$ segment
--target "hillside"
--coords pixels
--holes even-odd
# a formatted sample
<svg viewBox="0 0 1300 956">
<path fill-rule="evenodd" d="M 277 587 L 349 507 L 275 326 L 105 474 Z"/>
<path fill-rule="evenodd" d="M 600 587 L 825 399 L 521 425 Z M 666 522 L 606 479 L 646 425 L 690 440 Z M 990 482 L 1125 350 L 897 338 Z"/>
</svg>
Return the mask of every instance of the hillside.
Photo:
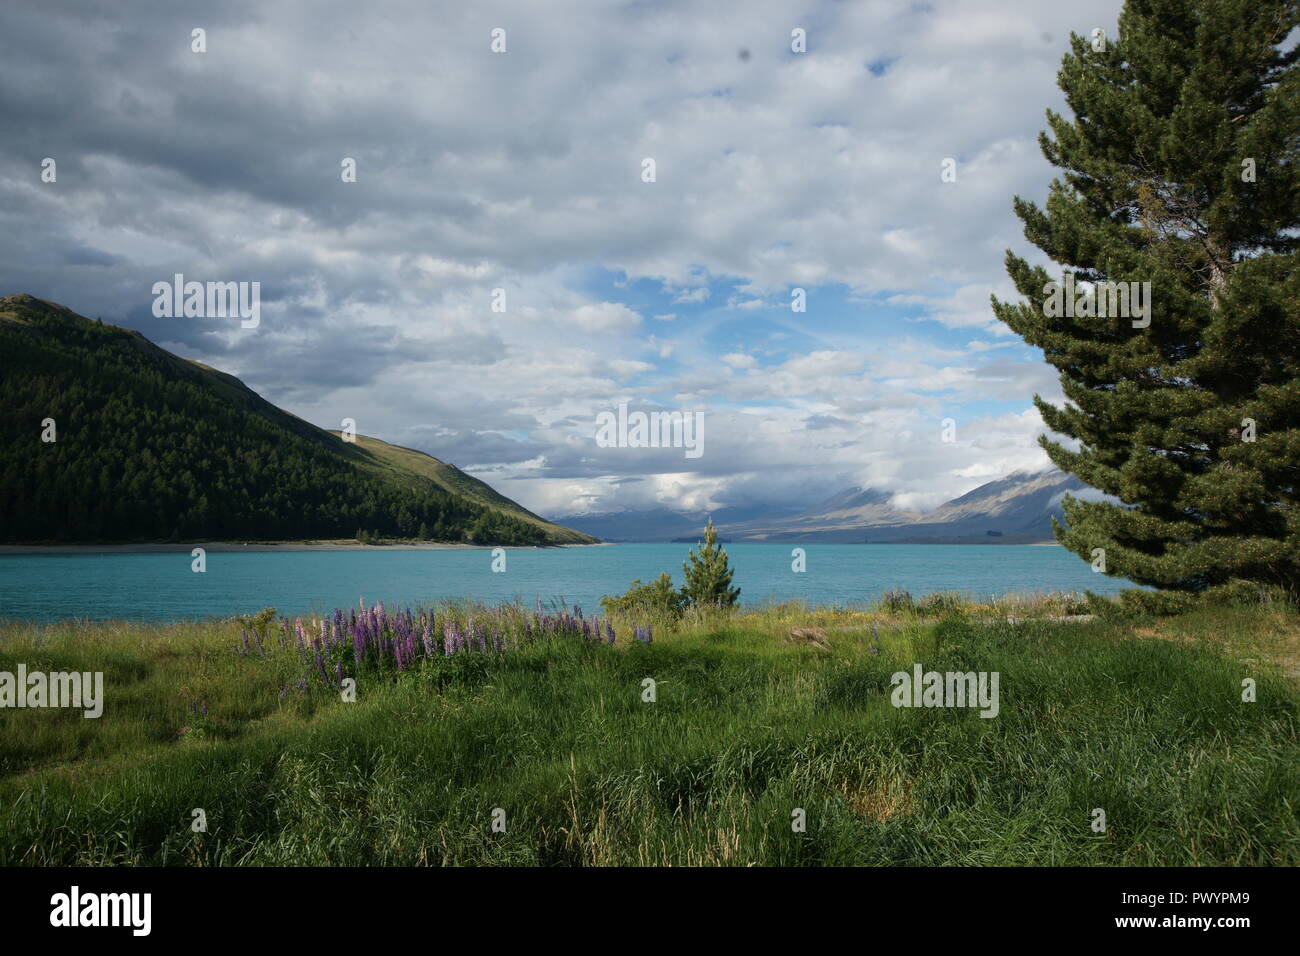
<svg viewBox="0 0 1300 956">
<path fill-rule="evenodd" d="M 24 294 L 0 299 L 0 542 L 89 542 L 189 540 L 351 538 L 361 531 L 378 536 L 489 544 L 533 545 L 594 542 L 590 536 L 545 521 L 453 466 L 418 452 L 361 436 L 352 444 L 265 401 L 233 376 L 172 354 L 133 331 L 82 317 L 61 306 Z M 55 420 L 56 441 L 42 442 L 43 420 Z"/>
</svg>

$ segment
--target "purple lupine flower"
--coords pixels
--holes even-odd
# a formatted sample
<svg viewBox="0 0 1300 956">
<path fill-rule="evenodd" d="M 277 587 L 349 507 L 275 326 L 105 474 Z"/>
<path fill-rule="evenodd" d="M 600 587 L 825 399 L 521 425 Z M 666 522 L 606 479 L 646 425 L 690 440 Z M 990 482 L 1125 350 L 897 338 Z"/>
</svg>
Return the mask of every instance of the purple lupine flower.
<svg viewBox="0 0 1300 956">
<path fill-rule="evenodd" d="M 315 653 L 315 662 L 319 673 L 323 682 L 327 685 L 330 683 L 328 676 L 325 670 L 323 662 L 320 653 Z"/>
<path fill-rule="evenodd" d="M 491 633 L 493 645 L 497 654 L 502 653 L 503 649 L 502 641 L 500 633 L 496 628 L 493 628 Z"/>
<path fill-rule="evenodd" d="M 341 662 L 336 662 L 336 668 L 337 686 L 341 687 L 343 680 L 343 674 Z"/>
<path fill-rule="evenodd" d="M 614 645 L 615 641 L 615 633 L 607 617 L 604 622 L 605 633 L 607 644 Z"/>
</svg>

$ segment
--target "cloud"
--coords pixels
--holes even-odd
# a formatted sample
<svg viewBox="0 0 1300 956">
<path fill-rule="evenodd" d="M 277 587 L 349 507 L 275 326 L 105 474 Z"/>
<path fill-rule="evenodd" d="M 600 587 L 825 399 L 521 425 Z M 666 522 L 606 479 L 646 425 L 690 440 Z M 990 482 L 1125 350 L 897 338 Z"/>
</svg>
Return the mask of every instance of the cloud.
<svg viewBox="0 0 1300 956">
<path fill-rule="evenodd" d="M 568 315 L 573 325 L 588 332 L 625 331 L 633 329 L 640 324 L 641 318 L 636 312 L 619 303 L 603 302 L 579 306 Z"/>
<path fill-rule="evenodd" d="M 190 52 L 193 13 L 177 5 L 0 8 L 0 34 L 10 40 L 0 67 L 0 292 L 26 291 L 140 330 L 166 347 L 232 372 L 295 413 L 330 428 L 353 416 L 362 430 L 468 466 L 536 509 L 583 501 L 599 506 L 670 497 L 697 502 L 774 500 L 868 483 L 924 498 L 967 491 L 978 474 L 1042 460 L 1029 394 L 1055 394 L 1055 374 L 995 322 L 987 297 L 1015 298 L 1002 269 L 1005 248 L 1028 252 L 1010 197 L 1042 197 L 1053 173 L 1034 145 L 1046 107 L 1063 108 L 1054 80 L 1068 32 L 1114 24 L 1120 0 L 1054 6 L 1032 0 L 782 4 L 490 2 L 466 5 L 239 0 L 204 12 L 208 52 Z M 588 423 L 622 399 L 704 409 L 708 426 L 703 459 L 593 447 Z M 149 313 L 151 284 L 179 272 L 196 279 L 261 281 L 264 319 L 256 331 L 218 320 L 158 320 Z M 956 417 L 962 441 L 937 449 L 938 421 Z M 789 312 L 791 287 L 809 291 L 809 313 Z M 808 29 L 808 53 L 789 51 L 792 27 Z M 490 52 L 489 30 L 506 27 L 507 53 Z M 58 182 L 41 183 L 39 161 L 57 159 Z M 644 315 L 674 332 L 670 341 L 647 333 Z M 939 178 L 945 157 L 957 159 L 956 183 Z M 656 159 L 656 182 L 640 180 L 645 157 Z M 356 160 L 357 182 L 342 181 L 344 159 Z M 493 289 L 506 290 L 506 311 L 493 311 Z"/>
<path fill-rule="evenodd" d="M 741 370 L 754 368 L 757 364 L 757 360 L 754 356 L 740 353 L 729 353 L 721 356 L 721 361 L 727 365 L 734 369 Z"/>
</svg>

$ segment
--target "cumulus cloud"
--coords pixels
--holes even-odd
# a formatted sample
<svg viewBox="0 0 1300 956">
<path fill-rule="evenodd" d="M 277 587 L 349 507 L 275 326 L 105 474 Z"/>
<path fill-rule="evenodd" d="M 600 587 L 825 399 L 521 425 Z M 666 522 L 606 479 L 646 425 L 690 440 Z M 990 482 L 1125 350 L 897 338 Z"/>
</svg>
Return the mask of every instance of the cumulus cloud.
<svg viewBox="0 0 1300 956">
<path fill-rule="evenodd" d="M 327 428 L 351 416 L 362 430 L 468 467 L 539 510 L 603 510 L 652 502 L 742 503 L 832 492 L 852 483 L 888 488 L 918 501 L 960 494 L 986 476 L 1043 463 L 1030 394 L 1055 394 L 1055 375 L 993 320 L 987 297 L 1014 298 L 1001 268 L 1005 248 L 1029 251 L 1009 204 L 1014 193 L 1041 198 L 1053 173 L 1034 145 L 1046 107 L 1063 107 L 1053 81 L 1068 34 L 1114 24 L 1120 0 L 1054 5 L 1028 0 L 783 4 L 516 2 L 237 2 L 197 12 L 165 1 L 91 7 L 55 1 L 0 10 L 6 53 L 0 61 L 0 292 L 26 291 L 140 330 L 166 347 L 235 373 L 272 400 Z M 688 462 L 674 449 L 598 449 L 591 440 L 594 417 L 624 400 L 706 412 L 706 455 Z M 256 331 L 215 320 L 154 319 L 150 286 L 178 272 L 189 278 L 261 281 L 264 320 Z M 790 288 L 805 288 L 813 308 L 791 313 Z M 943 418 L 959 421 L 956 444 L 937 441 Z M 807 29 L 808 53 L 790 52 L 792 28 Z M 507 53 L 490 51 L 492 28 L 507 29 Z M 40 181 L 42 158 L 57 160 L 57 183 Z M 207 53 L 190 51 L 194 27 L 207 30 Z M 956 182 L 939 178 L 946 158 L 956 160 Z M 655 159 L 655 182 L 642 181 L 643 159 Z M 354 159 L 357 182 L 343 182 L 341 168 Z"/>
</svg>

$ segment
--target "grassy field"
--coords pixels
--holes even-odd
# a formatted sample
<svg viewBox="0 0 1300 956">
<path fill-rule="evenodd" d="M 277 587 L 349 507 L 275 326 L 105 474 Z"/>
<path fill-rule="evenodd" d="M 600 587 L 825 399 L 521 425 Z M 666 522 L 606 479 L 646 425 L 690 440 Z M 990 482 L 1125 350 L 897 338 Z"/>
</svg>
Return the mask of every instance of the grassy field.
<svg viewBox="0 0 1300 956">
<path fill-rule="evenodd" d="M 1300 619 L 1283 607 L 1207 608 L 1167 618 L 1053 620 L 1050 603 L 1012 607 L 949 607 L 937 618 L 906 609 L 823 610 L 786 606 L 657 628 L 647 645 L 621 625 L 614 646 L 567 636 L 540 638 L 511 650 L 430 657 L 403 671 L 359 671 L 356 702 L 344 702 L 274 630 L 259 653 L 242 654 L 236 621 L 154 627 L 110 624 L 0 625 L 0 670 L 104 671 L 107 703 L 99 720 L 68 710 L 0 710 L 0 864 L 248 864 L 837 865 L 884 864 L 1275 865 L 1300 863 L 1297 649 Z M 920 662 L 926 670 L 999 672 L 1000 712 L 990 720 L 969 709 L 891 707 L 891 675 Z M 1242 702 L 1242 680 L 1257 681 L 1257 702 Z M 206 813 L 206 833 L 191 830 L 194 808 Z M 1106 811 L 1105 833 L 1092 830 L 1094 807 Z M 655 681 L 655 702 L 642 701 L 647 676 Z M 806 831 L 791 824 L 802 809 Z"/>
</svg>

